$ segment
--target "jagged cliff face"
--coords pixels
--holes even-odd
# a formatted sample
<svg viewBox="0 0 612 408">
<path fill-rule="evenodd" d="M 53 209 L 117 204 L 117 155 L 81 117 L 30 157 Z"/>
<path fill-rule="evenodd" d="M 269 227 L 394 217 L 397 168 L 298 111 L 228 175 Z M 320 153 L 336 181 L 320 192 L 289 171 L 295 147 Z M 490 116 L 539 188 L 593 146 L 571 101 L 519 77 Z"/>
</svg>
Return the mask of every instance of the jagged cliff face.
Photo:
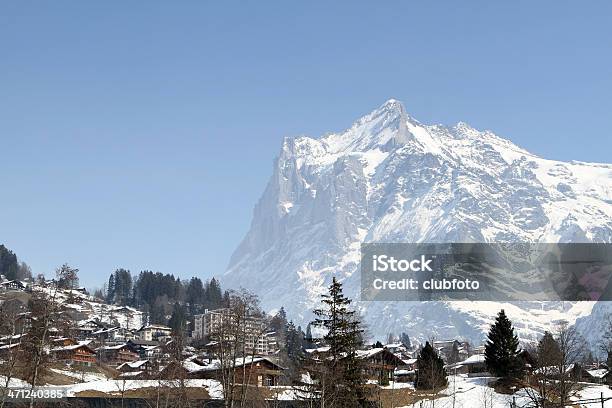
<svg viewBox="0 0 612 408">
<path fill-rule="evenodd" d="M 334 275 L 342 280 L 349 296 L 359 298 L 359 243 L 368 242 L 612 242 L 612 164 L 568 163 L 542 159 L 487 131 L 477 131 L 463 122 L 451 127 L 421 124 L 407 114 L 401 102 L 390 100 L 343 132 L 330 134 L 318 139 L 303 137 L 285 139 L 266 190 L 256 206 L 250 230 L 232 257 L 223 282 L 232 286 L 244 286 L 259 294 L 267 308 L 285 307 L 290 316 L 303 323 L 311 318 L 311 312 Z M 534 337 L 556 319 L 565 318 L 571 320 L 589 315 L 594 304 L 582 303 L 572 305 L 529 303 L 509 305 L 456 302 L 408 303 L 358 302 L 371 334 L 382 336 L 389 332 L 407 331 L 418 338 L 460 336 L 479 342 L 492 316 L 503 306 L 516 321 L 523 336 Z"/>
</svg>

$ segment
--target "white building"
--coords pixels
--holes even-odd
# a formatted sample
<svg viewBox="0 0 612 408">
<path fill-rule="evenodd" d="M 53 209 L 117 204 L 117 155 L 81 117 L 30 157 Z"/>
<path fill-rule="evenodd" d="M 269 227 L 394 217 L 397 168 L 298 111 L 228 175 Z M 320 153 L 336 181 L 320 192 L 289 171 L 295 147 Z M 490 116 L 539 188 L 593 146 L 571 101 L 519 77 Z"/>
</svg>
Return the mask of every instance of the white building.
<svg viewBox="0 0 612 408">
<path fill-rule="evenodd" d="M 139 339 L 147 341 L 161 341 L 170 338 L 172 331 L 171 327 L 160 325 L 147 325 L 138 330 L 138 335 Z"/>
<path fill-rule="evenodd" d="M 208 310 L 203 314 L 194 316 L 194 329 L 191 336 L 195 339 L 210 339 L 215 336 L 219 337 L 222 336 L 227 340 L 231 340 L 244 333 L 245 337 L 245 346 L 247 350 L 255 351 L 257 355 L 267 355 L 275 353 L 278 349 L 276 334 L 268 331 L 266 321 L 262 318 L 250 316 L 241 319 L 233 314 L 230 309 L 225 308 L 223 309 Z"/>
</svg>

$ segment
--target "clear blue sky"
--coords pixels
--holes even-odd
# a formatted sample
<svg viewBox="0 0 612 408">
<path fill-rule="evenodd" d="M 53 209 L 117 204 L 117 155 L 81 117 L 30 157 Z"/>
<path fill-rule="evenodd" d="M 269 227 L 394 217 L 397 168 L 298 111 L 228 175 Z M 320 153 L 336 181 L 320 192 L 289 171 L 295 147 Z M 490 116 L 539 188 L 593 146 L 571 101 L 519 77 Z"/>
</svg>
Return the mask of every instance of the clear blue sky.
<svg viewBox="0 0 612 408">
<path fill-rule="evenodd" d="M 0 167 L 4 181 L 0 206 L 0 239 L 37 272 L 49 273 L 64 261 L 80 268 L 83 285 L 99 287 L 115 268 L 146 269 L 206 277 L 222 274 L 231 253 L 248 229 L 253 207 L 267 182 L 283 136 L 339 130 L 391 97 L 403 100 L 409 113 L 422 122 L 451 124 L 463 120 L 478 128 L 487 128 L 542 156 L 555 159 L 609 162 L 612 150 L 612 8 L 609 2 L 428 2 L 249 2 L 243 3 L 194 1 L 172 2 L 76 1 L 28 2 L 14 0 L 0 3 Z"/>
</svg>

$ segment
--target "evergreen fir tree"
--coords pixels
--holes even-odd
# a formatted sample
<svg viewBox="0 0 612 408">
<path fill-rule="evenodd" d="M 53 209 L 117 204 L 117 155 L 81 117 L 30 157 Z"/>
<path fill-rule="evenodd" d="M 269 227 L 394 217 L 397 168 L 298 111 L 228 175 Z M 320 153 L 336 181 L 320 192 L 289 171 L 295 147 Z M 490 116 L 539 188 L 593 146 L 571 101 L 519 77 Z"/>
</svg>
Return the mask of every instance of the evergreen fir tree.
<svg viewBox="0 0 612 408">
<path fill-rule="evenodd" d="M 165 324 L 164 308 L 163 307 L 159 302 L 155 302 L 151 304 L 150 305 L 150 309 L 149 316 L 150 324 Z"/>
<path fill-rule="evenodd" d="M 3 245 L 0 245 L 0 274 L 4 275 L 6 279 L 11 280 L 18 279 L 18 274 L 19 266 L 18 262 L 17 257 L 14 253 Z"/>
<path fill-rule="evenodd" d="M 310 343 L 312 343 L 313 339 L 312 332 L 311 324 L 310 321 L 307 325 L 305 336 L 305 340 Z"/>
<path fill-rule="evenodd" d="M 106 297 L 106 302 L 110 304 L 114 303 L 115 295 L 115 275 L 113 272 L 109 277 L 107 292 Z"/>
<path fill-rule="evenodd" d="M 205 294 L 205 289 L 203 284 L 200 278 L 192 277 L 187 287 L 186 292 L 186 299 L 189 304 L 190 312 L 191 314 L 195 314 L 198 310 L 198 306 L 204 304 Z"/>
<path fill-rule="evenodd" d="M 362 335 L 361 323 L 357 317 L 356 312 L 350 308 L 351 300 L 343 295 L 341 283 L 334 277 L 328 293 L 322 296 L 323 307 L 313 311 L 316 316 L 314 325 L 326 330 L 324 340 L 329 349 L 327 356 L 323 361 L 328 389 L 324 391 L 324 395 L 333 395 L 335 403 L 341 406 L 359 406 L 364 400 L 364 389 L 363 385 L 365 381 L 363 374 L 362 360 L 357 357 L 357 350 L 362 344 Z"/>
<path fill-rule="evenodd" d="M 296 362 L 302 359 L 303 355 L 302 342 L 303 344 L 303 333 L 301 333 L 301 329 L 295 327 L 294 323 L 291 321 L 287 324 L 286 333 L 286 351 L 288 356 L 291 361 Z"/>
<path fill-rule="evenodd" d="M 540 367 L 547 366 L 554 366 L 558 364 L 561 359 L 561 351 L 558 342 L 554 338 L 550 332 L 546 331 L 538 344 L 537 351 L 538 363 Z"/>
<path fill-rule="evenodd" d="M 360 344 L 361 335 L 360 323 L 355 317 L 355 312 L 349 308 L 351 301 L 343 295 L 341 283 L 334 277 L 332 283 L 329 288 L 329 293 L 322 295 L 322 302 L 325 308 L 313 310 L 316 317 L 314 325 L 324 328 L 327 332 L 324 337 L 325 342 L 329 347 L 329 353 L 334 361 L 338 361 L 345 353 L 356 351 Z"/>
<path fill-rule="evenodd" d="M 229 299 L 224 299 L 224 294 L 222 293 L 220 285 L 217 279 L 213 277 L 207 284 L 206 289 L 206 307 L 211 309 L 215 309 L 229 306 L 229 304 L 224 306 L 224 302 Z"/>
<path fill-rule="evenodd" d="M 118 268 L 114 273 L 114 302 L 118 304 L 123 306 L 128 304 L 132 298 L 132 277 L 130 271 L 122 268 Z"/>
<path fill-rule="evenodd" d="M 170 319 L 168 325 L 172 328 L 173 334 L 177 335 L 182 333 L 184 331 L 187 318 L 185 311 L 181 305 L 177 301 L 174 305 L 173 311 Z"/>
<path fill-rule="evenodd" d="M 488 334 L 488 339 L 485 346 L 485 361 L 488 371 L 493 375 L 507 379 L 514 378 L 520 378 L 523 371 L 523 365 L 519 355 L 519 341 L 518 336 L 514 333 L 514 329 L 511 322 L 507 317 L 503 309 L 498 315 Z"/>
<path fill-rule="evenodd" d="M 287 326 L 287 322 L 286 313 L 284 309 L 284 307 L 281 307 L 278 313 L 271 319 L 270 324 L 271 329 L 278 333 L 282 334 L 285 330 Z"/>
<path fill-rule="evenodd" d="M 447 374 L 444 366 L 444 362 L 429 342 L 426 342 L 425 346 L 421 349 L 417 358 L 417 374 L 414 385 L 418 389 L 436 389 L 447 385 Z"/>
</svg>

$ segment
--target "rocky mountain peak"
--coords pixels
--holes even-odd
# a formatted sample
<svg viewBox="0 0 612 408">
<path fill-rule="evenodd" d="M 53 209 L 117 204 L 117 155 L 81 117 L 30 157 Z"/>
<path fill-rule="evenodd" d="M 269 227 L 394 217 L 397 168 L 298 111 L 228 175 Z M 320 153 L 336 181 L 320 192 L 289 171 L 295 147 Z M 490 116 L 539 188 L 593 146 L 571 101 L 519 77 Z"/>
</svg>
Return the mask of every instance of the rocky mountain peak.
<svg viewBox="0 0 612 408">
<path fill-rule="evenodd" d="M 577 162 L 568 163 L 542 159 L 489 131 L 479 131 L 462 122 L 452 127 L 422 124 L 408 115 L 400 102 L 391 99 L 370 113 L 361 117 L 348 129 L 319 138 L 301 137 L 285 139 L 268 185 L 256 207 L 251 228 L 233 255 L 224 278 L 229 285 L 246 287 L 259 294 L 268 310 L 284 306 L 294 320 L 305 323 L 312 317 L 310 313 L 334 275 L 342 280 L 350 297 L 357 298 L 359 291 L 359 244 L 363 242 L 612 242 L 612 166 Z M 498 311 L 496 305 L 460 305 L 444 302 L 434 305 L 404 303 L 359 302 L 358 306 L 373 333 L 379 336 L 410 328 L 416 337 L 463 337 L 477 341 L 484 335 L 483 328 Z M 507 308 L 518 317 L 530 316 L 535 323 L 525 327 L 523 335 L 534 336 L 550 325 L 552 316 L 530 312 L 530 305 Z M 582 304 L 566 314 L 572 318 L 588 316 L 592 306 Z"/>
</svg>

